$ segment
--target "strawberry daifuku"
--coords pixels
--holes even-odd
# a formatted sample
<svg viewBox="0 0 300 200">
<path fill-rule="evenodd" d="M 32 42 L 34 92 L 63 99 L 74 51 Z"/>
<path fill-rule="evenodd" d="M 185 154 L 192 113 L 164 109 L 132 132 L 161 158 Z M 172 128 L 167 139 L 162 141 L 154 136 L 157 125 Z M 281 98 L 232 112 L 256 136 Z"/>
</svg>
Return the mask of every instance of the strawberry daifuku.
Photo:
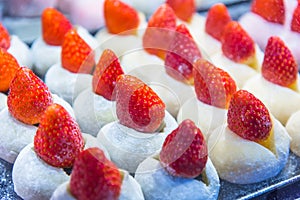
<svg viewBox="0 0 300 200">
<path fill-rule="evenodd" d="M 227 116 L 227 124 L 221 125 L 213 131 L 208 140 L 208 146 L 213 147 L 209 152 L 209 156 L 217 170 L 220 178 L 236 184 L 245 184 L 256 183 L 275 176 L 281 171 L 286 164 L 289 152 L 290 139 L 286 130 L 278 120 L 271 115 L 264 104 L 252 94 L 245 90 L 239 90 L 232 95 Z"/>
<path fill-rule="evenodd" d="M 179 126 L 168 135 L 159 154 L 150 156 L 140 164 L 135 174 L 135 178 L 141 185 L 146 199 L 154 199 L 152 200 L 164 199 L 168 200 L 175 199 L 182 195 L 186 199 L 192 200 L 201 199 L 217 199 L 220 186 L 219 179 L 217 173 L 208 157 L 208 151 L 205 139 L 200 130 L 191 120 L 184 120 Z"/>
</svg>

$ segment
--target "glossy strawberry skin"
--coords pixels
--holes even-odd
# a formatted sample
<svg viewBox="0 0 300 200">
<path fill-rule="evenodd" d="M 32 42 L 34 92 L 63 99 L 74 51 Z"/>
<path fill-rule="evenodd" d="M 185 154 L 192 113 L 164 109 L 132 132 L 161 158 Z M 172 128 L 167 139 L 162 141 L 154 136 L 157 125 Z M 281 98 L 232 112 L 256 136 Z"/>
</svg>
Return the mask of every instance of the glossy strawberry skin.
<svg viewBox="0 0 300 200">
<path fill-rule="evenodd" d="M 193 71 L 193 63 L 196 59 L 201 57 L 201 53 L 187 28 L 184 24 L 180 24 L 182 25 L 177 26 L 175 35 L 170 45 L 169 50 L 166 56 L 165 62 L 166 72 L 175 79 L 188 84 L 194 84 Z"/>
<path fill-rule="evenodd" d="M 295 10 L 294 11 L 291 23 L 291 30 L 296 32 L 300 33 L 300 3 L 298 0 L 298 4 Z"/>
<path fill-rule="evenodd" d="M 210 8 L 208 12 L 205 24 L 205 31 L 210 35 L 216 39 L 220 41 L 224 29 L 227 24 L 227 23 L 231 21 L 231 17 L 225 5 L 221 3 L 217 3 Z"/>
<path fill-rule="evenodd" d="M 227 121 L 229 129 L 241 137 L 245 139 L 257 142 L 262 141 L 268 138 L 270 134 L 272 127 L 272 123 L 269 112 L 263 103 L 252 94 L 245 90 L 238 90 L 232 97 L 229 107 L 227 117 Z"/>
<path fill-rule="evenodd" d="M 161 99 L 157 95 L 153 90 L 140 80 L 138 78 L 128 75 L 120 75 L 117 79 L 115 90 L 116 94 L 116 111 L 119 122 L 125 126 L 135 129 L 135 130 L 147 133 L 152 133 L 156 131 L 161 125 L 165 115 L 165 105 Z"/>
<path fill-rule="evenodd" d="M 162 149 L 160 153 L 160 161 L 162 165 L 171 175 L 181 177 L 190 178 L 194 178 L 200 175 L 205 167 L 208 157 L 208 152 L 206 143 L 204 138 L 199 128 L 198 129 L 192 121 L 187 119 L 182 122 L 179 127 L 170 133 L 165 140 Z"/>
<path fill-rule="evenodd" d="M 264 78 L 269 81 L 278 85 L 286 87 L 291 87 L 297 83 L 298 73 L 298 65 L 296 62 L 294 57 L 291 52 L 284 43 L 279 37 L 274 36 L 269 38 L 265 51 L 264 61 L 263 62 L 261 71 Z"/>
<path fill-rule="evenodd" d="M 182 20 L 188 22 L 190 21 L 193 15 L 196 11 L 196 5 L 194 0 L 167 0 L 166 2 L 174 11 L 177 17 Z"/>
<path fill-rule="evenodd" d="M 176 26 L 176 16 L 173 10 L 169 5 L 165 4 L 164 4 L 160 6 L 150 18 L 148 22 L 148 25 L 145 32 L 143 36 L 143 46 L 145 50 L 149 53 L 157 56 L 164 60 L 169 47 L 171 42 L 172 41 Z"/>
<path fill-rule="evenodd" d="M 255 55 L 255 45 L 253 40 L 248 34 L 240 25 L 238 22 L 232 21 L 225 26 L 221 39 L 222 46 L 222 50 L 225 56 L 230 59 L 236 62 L 240 63 L 244 62 L 250 58 Z"/>
<path fill-rule="evenodd" d="M 115 200 L 119 199 L 121 189 L 122 179 L 121 175 L 117 167 L 110 161 L 106 158 L 102 150 L 98 148 L 94 147 L 85 150 L 80 153 L 74 164 L 70 180 L 70 190 L 72 194 L 76 199 L 85 200 L 91 200 L 89 199 L 98 200 Z"/>
<path fill-rule="evenodd" d="M 71 29 L 65 34 L 63 42 L 62 47 L 61 55 L 62 67 L 74 73 L 85 73 L 89 74 L 92 72 L 94 65 L 95 67 L 94 53 L 90 46 L 81 38 L 75 29 Z"/>
<path fill-rule="evenodd" d="M 34 149 L 38 156 L 51 166 L 65 168 L 72 167 L 75 159 L 83 149 L 84 145 L 84 141 L 82 136 L 78 125 L 75 121 L 64 108 L 60 105 L 56 104 L 51 104 L 46 110 L 44 114 L 41 119 L 38 129 L 34 138 Z"/>
<path fill-rule="evenodd" d="M 115 88 L 116 80 L 119 75 L 124 74 L 124 73 L 121 67 L 119 60 L 113 51 L 106 49 L 102 54 L 101 58 L 97 64 L 94 72 L 92 81 L 93 91 L 97 94 L 102 96 L 108 100 L 115 100 L 115 97 L 113 96 L 113 92 Z"/>
<path fill-rule="evenodd" d="M 285 11 L 284 4 L 283 0 L 254 0 L 252 3 L 251 7 L 251 11 L 259 15 L 266 20 L 270 22 L 281 24 L 284 24 L 285 18 Z"/>
<path fill-rule="evenodd" d="M 113 34 L 121 34 L 126 35 L 135 33 L 138 26 L 140 22 L 138 14 L 136 10 L 123 2 L 118 0 L 105 0 L 104 3 L 104 14 L 106 26 L 109 32 Z"/>
<path fill-rule="evenodd" d="M 0 47 L 6 50 L 10 47 L 11 43 L 10 42 L 10 37 L 9 33 L 6 28 L 1 24 L 3 23 L 0 23 Z"/>
<path fill-rule="evenodd" d="M 14 57 L 4 49 L 2 48 L 0 48 L 0 92 L 4 92 L 8 91 L 10 84 L 20 67 L 18 63 Z"/>
<path fill-rule="evenodd" d="M 54 45 L 58 46 L 63 44 L 64 35 L 72 28 L 72 25 L 68 19 L 60 12 L 54 8 L 46 8 L 43 12 L 41 18 L 41 24 L 43 40 L 48 44 L 50 45 Z"/>
<path fill-rule="evenodd" d="M 199 100 L 204 103 L 217 107 L 224 109 L 228 109 L 229 103 L 232 96 L 235 92 L 237 88 L 235 81 L 231 78 L 229 74 L 223 70 L 214 66 L 214 65 L 203 59 L 198 59 L 194 64 L 194 69 L 195 89 L 196 95 Z"/>
<path fill-rule="evenodd" d="M 24 123 L 29 124 L 36 124 L 40 122 L 40 119 L 47 107 L 53 103 L 52 97 L 50 92 L 46 84 L 41 81 L 31 70 L 25 67 L 21 67 L 17 72 L 14 78 L 11 83 L 7 101 L 10 114 L 15 118 Z"/>
</svg>

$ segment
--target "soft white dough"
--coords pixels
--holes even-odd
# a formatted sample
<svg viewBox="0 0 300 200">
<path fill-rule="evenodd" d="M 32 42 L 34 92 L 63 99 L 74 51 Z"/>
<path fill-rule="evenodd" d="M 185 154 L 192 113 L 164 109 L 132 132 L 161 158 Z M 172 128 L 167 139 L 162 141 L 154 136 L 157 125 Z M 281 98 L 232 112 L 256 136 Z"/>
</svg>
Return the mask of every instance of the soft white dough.
<svg viewBox="0 0 300 200">
<path fill-rule="evenodd" d="M 142 37 L 144 34 L 145 30 L 147 26 L 146 20 L 144 14 L 139 12 L 139 16 L 140 22 L 139 26 L 138 26 L 136 35 L 132 35 L 132 34 L 128 35 L 114 34 L 109 33 L 107 29 L 105 27 L 100 30 L 96 33 L 95 37 L 98 41 L 101 48 L 104 49 L 109 49 L 113 50 L 116 55 L 120 57 L 129 52 L 135 51 L 137 49 L 141 49 L 142 47 Z"/>
<path fill-rule="evenodd" d="M 243 89 L 247 90 L 253 94 L 263 102 L 267 106 L 270 111 L 282 124 L 286 124 L 287 120 L 292 114 L 300 109 L 300 93 L 285 87 L 280 86 L 276 84 L 270 82 L 263 78 L 260 73 L 247 81 L 244 86 Z M 300 89 L 300 83 L 298 80 L 298 86 Z M 298 79 L 299 81 L 299 76 Z"/>
<path fill-rule="evenodd" d="M 166 73 L 163 61 L 155 56 L 151 55 L 147 53 L 143 50 L 131 53 L 124 56 L 121 63 L 126 74 L 129 74 L 137 77 L 150 86 L 158 95 L 162 99 L 166 106 L 166 110 L 171 113 L 175 118 L 181 106 L 188 100 L 195 96 L 194 87 L 192 86 L 176 80 L 170 76 Z"/>
<path fill-rule="evenodd" d="M 56 103 L 64 107 L 69 114 L 75 119 L 75 116 L 74 111 L 71 105 L 63 99 L 58 96 L 59 95 L 53 94 L 52 93 L 53 103 Z"/>
<path fill-rule="evenodd" d="M 201 131 L 205 136 L 207 140 L 212 131 L 216 128 L 226 123 L 227 117 L 227 110 L 206 104 L 198 100 L 197 97 L 195 97 L 185 102 L 180 109 L 178 114 L 177 117 L 177 121 L 179 124 L 186 119 L 190 119 L 191 120 L 200 128 Z"/>
<path fill-rule="evenodd" d="M 284 30 L 284 26 L 280 24 L 275 23 L 271 23 L 267 21 L 260 16 L 254 13 L 250 12 L 249 12 L 245 14 L 239 19 L 239 22 L 244 29 L 263 50 L 266 46 L 269 38 L 272 36 L 277 35 L 275 36 L 280 36 L 283 34 Z M 262 31 L 257 31 L 260 30 Z"/>
<path fill-rule="evenodd" d="M 139 48 L 133 48 L 133 50 L 129 52 L 128 52 L 120 57 L 121 61 L 122 68 L 126 74 L 135 74 L 138 78 L 143 79 L 143 77 L 151 77 L 155 75 L 153 74 L 147 74 L 142 70 L 147 67 L 151 67 L 151 68 L 155 67 L 155 70 L 164 70 L 163 65 L 164 67 L 164 61 L 158 57 L 154 55 L 147 53 L 140 45 Z"/>
<path fill-rule="evenodd" d="M 137 182 L 127 171 L 121 170 L 120 170 L 123 174 L 123 179 L 121 188 L 121 192 L 119 198 L 119 200 L 144 200 L 144 198 L 141 187 L 140 186 Z M 54 192 L 50 200 L 75 200 L 70 191 L 70 189 L 69 182 L 64 182 L 66 183 L 61 184 Z"/>
<path fill-rule="evenodd" d="M 11 40 L 10 39 L 11 44 L 8 50 L 7 51 L 13 55 L 18 62 L 20 66 L 25 66 L 31 69 L 33 64 L 33 60 L 30 49 L 29 48 L 19 37 L 15 35 L 12 35 L 10 36 Z"/>
<path fill-rule="evenodd" d="M 158 8 L 161 5 L 166 2 L 163 0 L 154 0 L 150 1 L 132 0 L 122 0 L 126 3 L 132 6 L 136 9 L 144 13 L 148 16 L 152 15 Z"/>
<path fill-rule="evenodd" d="M 290 138 L 287 132 L 280 122 L 272 117 L 274 133 L 274 139 L 276 151 L 276 155 L 268 149 L 261 145 L 255 142 L 244 139 L 234 133 L 225 125 L 219 127 L 213 131 L 208 141 L 208 145 L 211 149 L 209 155 L 221 179 L 223 179 L 233 183 L 242 184 L 247 184 L 256 183 L 275 176 L 282 170 L 286 163 L 289 153 Z"/>
<path fill-rule="evenodd" d="M 13 163 L 15 162 L 15 160 L 22 149 L 27 145 L 32 142 L 37 129 L 37 127 L 30 125 L 25 124 L 17 120 L 13 117 L 10 114 L 7 107 L 1 111 L 0 114 L 0 157 L 8 162 Z"/>
<path fill-rule="evenodd" d="M 285 127 L 291 138 L 291 141 L 290 148 L 292 151 L 294 153 L 299 156 L 300 156 L 300 125 L 299 121 L 300 117 L 300 110 L 298 110 L 298 111 L 291 115 L 287 122 Z"/>
<path fill-rule="evenodd" d="M 33 143 L 28 145 L 21 151 L 14 164 L 12 172 L 12 178 L 14 185 L 14 189 L 17 194 L 22 198 L 28 200 L 49 200 L 52 194 L 59 185 L 69 180 L 69 176 L 65 173 L 63 169 L 50 166 L 38 157 L 34 150 Z"/>
<path fill-rule="evenodd" d="M 77 0 L 71 2 L 73 3 L 69 3 L 69 7 L 68 9 L 70 18 L 71 20 L 74 24 L 79 24 L 85 28 L 90 31 L 94 31 L 105 25 L 104 24 L 103 7 L 104 0 Z M 65 1 L 65 3 L 68 3 L 68 2 Z"/>
<path fill-rule="evenodd" d="M 0 111 L 6 107 L 7 107 L 7 95 L 5 95 L 5 94 L 0 92 Z"/>
<path fill-rule="evenodd" d="M 99 132 L 97 136 L 98 141 L 104 146 L 105 146 L 109 153 L 113 162 L 120 168 L 126 170 L 130 173 L 134 173 L 139 164 L 146 158 L 151 155 L 159 152 L 166 137 L 170 133 L 178 127 L 177 123 L 173 117 L 167 112 L 166 113 L 164 121 L 166 125 L 162 132 L 156 133 L 145 133 L 139 132 L 135 130 L 122 125 L 118 121 L 112 122 L 104 126 Z"/>
<path fill-rule="evenodd" d="M 33 69 L 36 74 L 42 77 L 43 77 L 49 68 L 55 64 L 60 62 L 61 56 L 61 46 L 57 46 L 49 45 L 45 43 L 41 36 L 40 35 L 33 43 L 31 49 L 32 55 L 34 59 L 33 63 L 34 65 Z"/>
<path fill-rule="evenodd" d="M 62 67 L 60 63 L 58 63 L 51 67 L 50 68 L 47 72 L 45 76 L 45 82 L 46 84 L 49 88 L 51 92 L 56 94 L 65 100 L 72 105 L 76 97 L 84 90 L 89 87 L 92 83 L 92 75 L 88 74 L 81 74 L 73 73 L 63 68 Z"/>
<path fill-rule="evenodd" d="M 86 132 L 94 136 L 96 136 L 101 128 L 106 124 L 117 120 L 115 110 L 115 101 L 110 101 L 101 96 L 94 93 L 90 87 L 80 93 L 75 100 L 73 106 L 78 124 L 83 132 Z"/>
<path fill-rule="evenodd" d="M 237 63 L 233 61 L 228 58 L 221 52 L 218 52 L 208 59 L 210 60 L 211 58 L 212 63 L 216 66 L 222 69 L 228 73 L 235 81 L 238 87 L 240 88 L 244 85 L 247 80 L 254 76 L 258 74 L 261 68 L 261 65 L 263 61 L 263 57 L 264 55 L 257 45 L 255 47 L 256 52 L 256 56 L 258 63 L 258 71 L 253 68 L 252 68 L 245 64 Z"/>
<path fill-rule="evenodd" d="M 221 42 L 211 36 L 205 32 L 203 32 L 196 40 L 199 49 L 200 49 L 202 56 L 206 59 L 210 61 L 212 56 L 217 53 L 221 51 L 222 51 L 221 46 Z"/>
<path fill-rule="evenodd" d="M 53 193 L 50 199 L 51 200 L 76 200 L 76 198 L 71 194 L 70 189 L 69 181 L 68 181 L 66 182 L 65 182 L 58 186 Z"/>
<path fill-rule="evenodd" d="M 93 148 L 91 147 L 96 147 L 102 150 L 106 157 L 106 158 L 110 160 L 110 156 L 107 150 L 97 139 L 97 138 L 91 135 L 86 133 L 82 133 L 83 138 L 85 142 L 84 149 Z"/>
<path fill-rule="evenodd" d="M 158 160 L 152 157 L 150 157 L 145 160 L 139 165 L 135 174 L 135 178 L 142 188 L 146 200 L 162 200 L 160 199 L 169 200 L 177 199 L 184 200 L 213 200 L 218 198 L 220 186 L 219 178 L 217 173 L 210 159 L 208 159 L 206 166 L 202 174 L 205 173 L 207 180 L 207 184 L 201 181 L 196 179 L 192 179 L 177 177 L 172 176 L 163 168 Z"/>
</svg>

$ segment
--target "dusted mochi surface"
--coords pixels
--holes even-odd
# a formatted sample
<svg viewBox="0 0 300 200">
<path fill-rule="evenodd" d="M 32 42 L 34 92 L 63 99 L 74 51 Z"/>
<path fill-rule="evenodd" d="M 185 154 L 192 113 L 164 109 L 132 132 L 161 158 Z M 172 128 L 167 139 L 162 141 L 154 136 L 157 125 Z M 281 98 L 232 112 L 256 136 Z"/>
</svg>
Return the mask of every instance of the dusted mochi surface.
<svg viewBox="0 0 300 200">
<path fill-rule="evenodd" d="M 39 36 L 33 43 L 31 49 L 32 55 L 34 59 L 33 63 L 34 65 L 33 69 L 36 74 L 42 77 L 43 77 L 49 68 L 53 65 L 60 62 L 61 56 L 61 46 L 59 46 L 49 45 L 45 43 L 41 36 Z"/>
<path fill-rule="evenodd" d="M 300 110 L 298 110 L 298 111 L 292 114 L 288 120 L 285 127 L 291 138 L 291 141 L 290 148 L 292 151 L 294 153 L 299 156 L 300 156 L 300 121 L 299 123 L 300 117 Z"/>
<path fill-rule="evenodd" d="M 34 59 L 33 63 L 34 65 L 34 72 L 36 72 L 39 76 L 44 77 L 49 68 L 61 62 L 61 46 L 56 46 L 47 44 L 40 35 L 33 43 L 31 49 L 31 53 Z M 95 59 L 97 63 L 99 57 L 100 57 L 102 51 L 97 40 L 84 28 L 81 26 L 74 26 L 75 29 L 76 27 L 77 32 L 84 41 L 94 50 L 95 50 Z"/>
<path fill-rule="evenodd" d="M 73 73 L 63 68 L 60 63 L 58 63 L 51 67 L 50 68 L 47 72 L 45 76 L 45 82 L 46 84 L 49 88 L 51 92 L 56 94 L 72 105 L 76 97 L 84 90 L 89 87 L 92 83 L 92 75 L 88 74 L 77 73 Z"/>
<path fill-rule="evenodd" d="M 260 73 L 247 81 L 244 86 L 243 89 L 247 90 L 258 98 L 267 106 L 270 111 L 282 124 L 286 124 L 287 120 L 292 114 L 300 109 L 300 93 L 285 87 L 278 85 L 266 80 Z M 300 81 L 297 82 L 299 89 L 300 87 Z M 298 78 L 299 81 L 299 75 Z"/>
<path fill-rule="evenodd" d="M 34 150 L 33 143 L 28 145 L 21 151 L 14 164 L 12 172 L 12 178 L 14 185 L 14 189 L 17 194 L 24 199 L 39 200 L 48 200 L 57 187 L 64 182 L 69 180 L 69 176 L 65 173 L 63 169 L 50 166 L 38 157 Z"/>
<path fill-rule="evenodd" d="M 136 9 L 144 13 L 149 16 L 153 14 L 157 9 L 157 8 L 165 2 L 164 0 L 154 0 L 150 1 L 132 0 L 124 0 L 122 1 L 130 5 Z"/>
<path fill-rule="evenodd" d="M 257 62 L 258 60 L 258 71 L 253 68 L 245 64 L 235 62 L 226 57 L 221 51 L 215 54 L 211 57 L 210 57 L 212 62 L 215 66 L 220 68 L 227 72 L 234 80 L 239 88 L 242 88 L 246 81 L 252 77 L 258 74 L 260 71 L 263 60 L 264 55 L 257 45 L 255 47 Z"/>
<path fill-rule="evenodd" d="M 91 87 L 81 92 L 75 100 L 73 106 L 75 113 L 77 121 L 80 127 L 82 132 L 90 133 L 91 135 L 96 136 L 101 128 L 105 125 L 113 121 L 117 121 L 115 110 L 115 101 L 110 101 L 101 96 L 94 93 Z"/>
<path fill-rule="evenodd" d="M 166 112 L 164 120 L 166 126 L 163 130 L 163 132 L 155 133 L 145 133 L 139 132 L 131 128 L 121 125 L 118 121 L 109 123 L 102 128 L 99 132 L 97 136 L 98 141 L 107 149 L 111 157 L 111 160 L 120 168 L 126 170 L 130 173 L 134 173 L 139 164 L 146 158 L 151 155 L 159 152 L 166 137 L 170 133 L 178 127 L 177 123 L 173 117 L 167 112 Z"/>
<path fill-rule="evenodd" d="M 31 52 L 29 48 L 19 37 L 15 35 L 11 35 L 10 38 L 11 45 L 7 51 L 15 57 L 15 58 L 18 62 L 20 66 L 25 66 L 31 69 L 33 64 L 33 58 Z"/>
<path fill-rule="evenodd" d="M 122 181 L 121 192 L 119 198 L 119 200 L 144 200 L 144 197 L 140 186 L 137 182 L 127 171 L 121 170 L 120 170 L 123 174 L 124 176 Z M 61 184 L 54 192 L 50 200 L 76 200 L 71 193 L 70 190 L 69 182 L 64 182 L 66 183 Z"/>
<path fill-rule="evenodd" d="M 216 128 L 226 123 L 227 117 L 227 109 L 223 109 L 213 106 L 209 105 L 198 100 L 196 96 L 183 104 L 179 111 L 178 115 L 177 116 L 177 121 L 179 124 L 186 119 L 190 119 L 191 120 L 200 128 L 201 132 L 205 135 L 206 139 L 210 137 L 209 136 L 213 131 Z"/>
<path fill-rule="evenodd" d="M 177 199 L 184 200 L 210 200 L 217 199 L 220 187 L 219 177 L 210 159 L 209 158 L 207 162 L 204 171 L 202 172 L 202 176 L 204 173 L 207 179 L 207 183 L 196 179 L 191 179 L 171 176 L 162 166 L 158 160 L 152 157 L 150 157 L 145 160 L 139 165 L 135 174 L 135 178 L 142 188 L 145 198 L 150 200 L 162 200 L 160 199 L 169 200 Z"/>
<path fill-rule="evenodd" d="M 144 34 L 147 24 L 145 17 L 143 13 L 140 12 L 138 13 L 139 17 L 140 23 L 138 27 L 137 28 L 137 32 L 134 36 L 133 34 L 127 35 L 115 34 L 109 33 L 106 27 L 104 27 L 96 33 L 95 37 L 98 41 L 101 48 L 104 49 L 110 49 L 114 51 L 114 52 L 117 56 L 121 56 L 129 52 L 135 51 L 137 49 L 141 49 L 142 45 L 142 38 Z"/>
<path fill-rule="evenodd" d="M 62 168 L 53 167 L 48 164 L 38 157 L 39 156 L 35 153 L 33 143 L 30 143 L 21 151 L 14 164 L 12 173 L 12 177 L 14 184 L 15 191 L 18 195 L 24 199 L 41 200 L 45 199 L 46 200 L 50 199 L 52 194 L 59 185 L 69 180 L 69 177 Z M 104 147 L 97 141 L 95 137 L 82 133 L 83 137 L 85 141 L 85 145 L 84 149 L 95 147 L 102 149 L 106 157 L 110 159 L 109 155 Z"/>
<path fill-rule="evenodd" d="M 0 157 L 8 162 L 13 163 L 15 162 L 15 160 L 22 149 L 27 145 L 32 142 L 36 132 L 37 128 L 36 126 L 30 125 L 25 124 L 12 117 L 8 110 L 6 106 L 0 113 Z"/>
<path fill-rule="evenodd" d="M 0 92 L 0 111 L 5 108 L 7 107 L 7 95 L 3 93 Z"/>
<path fill-rule="evenodd" d="M 68 2 L 70 0 L 64 0 L 65 1 L 61 3 L 69 4 L 67 9 L 68 9 L 70 18 L 73 23 L 75 24 L 79 24 L 85 28 L 90 31 L 94 31 L 104 26 L 103 6 L 104 0 L 79 0 Z M 59 0 L 59 2 L 63 0 L 60 0 Z"/>
<path fill-rule="evenodd" d="M 208 140 L 208 145 L 211 149 L 209 155 L 218 173 L 220 178 L 233 183 L 240 184 L 247 184 L 256 183 L 275 176 L 282 170 L 286 163 L 289 153 L 290 138 L 287 132 L 280 122 L 274 118 L 272 118 L 273 124 L 274 138 L 276 151 L 276 155 L 268 149 L 261 145 L 255 142 L 241 138 L 241 137 L 234 133 L 225 125 L 221 126 L 214 130 Z"/>
<path fill-rule="evenodd" d="M 280 24 L 268 22 L 260 16 L 254 13 L 250 12 L 249 12 L 245 14 L 240 17 L 239 22 L 243 28 L 263 50 L 266 47 L 268 40 L 270 37 L 275 35 L 279 36 L 283 34 L 284 30 L 284 26 Z"/>
</svg>

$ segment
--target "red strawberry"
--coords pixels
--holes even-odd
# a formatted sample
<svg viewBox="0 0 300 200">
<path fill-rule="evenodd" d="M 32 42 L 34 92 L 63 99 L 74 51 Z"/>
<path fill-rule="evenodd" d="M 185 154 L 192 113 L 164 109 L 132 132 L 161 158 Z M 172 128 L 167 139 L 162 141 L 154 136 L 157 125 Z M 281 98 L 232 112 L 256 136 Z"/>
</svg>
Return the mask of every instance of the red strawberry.
<svg viewBox="0 0 300 200">
<path fill-rule="evenodd" d="M 105 0 L 104 5 L 104 14 L 106 25 L 107 28 L 110 33 L 115 34 L 124 34 L 126 35 L 135 33 L 140 21 L 139 18 L 137 11 L 133 8 L 119 0 Z"/>
<path fill-rule="evenodd" d="M 297 90 L 298 66 L 291 52 L 281 39 L 278 37 L 274 36 L 269 38 L 267 45 L 265 49 L 265 54 L 262 66 L 262 74 L 264 78 L 273 83 L 286 87 Z"/>
<path fill-rule="evenodd" d="M 221 39 L 222 46 L 222 50 L 225 56 L 234 61 L 234 62 L 243 63 L 247 64 L 255 68 L 256 63 L 255 50 L 255 44 L 253 40 L 248 34 L 240 25 L 239 23 L 235 21 L 231 21 L 225 26 Z"/>
<path fill-rule="evenodd" d="M 64 36 L 72 27 L 72 25 L 68 19 L 60 12 L 54 8 L 46 8 L 43 12 L 41 18 L 41 24 L 43 40 L 48 44 L 51 45 L 62 45 L 64 37 Z"/>
<path fill-rule="evenodd" d="M 9 33 L 6 28 L 1 24 L 3 23 L 0 23 L 0 48 L 4 48 L 6 51 L 10 46 L 10 37 Z"/>
<path fill-rule="evenodd" d="M 34 148 L 37 155 L 50 165 L 57 167 L 65 168 L 70 167 L 73 165 L 75 159 L 84 148 L 84 141 L 82 136 L 78 125 L 75 121 L 64 108 L 60 105 L 54 103 L 47 108 L 42 117 L 39 125 L 38 129 L 34 138 Z"/>
<path fill-rule="evenodd" d="M 227 121 L 229 129 L 241 137 L 245 139 L 257 142 L 265 140 L 269 137 L 272 127 L 272 123 L 269 112 L 263 103 L 252 94 L 245 90 L 239 90 L 232 96 L 229 107 L 227 117 Z"/>
<path fill-rule="evenodd" d="M 40 122 L 40 119 L 47 107 L 52 104 L 53 100 L 50 92 L 48 88 L 45 83 L 41 80 L 29 69 L 25 67 L 21 67 L 17 72 L 11 83 L 7 102 L 9 111 L 13 117 L 24 123 L 29 124 L 36 124 Z"/>
<path fill-rule="evenodd" d="M 0 48 L 0 92 L 6 92 L 9 88 L 11 82 L 17 72 L 20 67 L 18 63 L 14 57 L 4 49 L 2 48 Z"/>
<path fill-rule="evenodd" d="M 190 21 L 192 17 L 196 10 L 196 5 L 194 0 L 167 0 L 166 2 L 174 11 L 177 17 L 182 20 L 188 22 Z"/>
<path fill-rule="evenodd" d="M 213 37 L 218 40 L 221 40 L 221 38 L 224 28 L 227 24 L 227 23 L 231 21 L 231 17 L 225 5 L 221 3 L 216 3 L 218 4 L 213 5 L 209 10 L 206 18 L 205 29 L 206 32 Z"/>
<path fill-rule="evenodd" d="M 166 53 L 172 40 L 176 26 L 176 16 L 173 10 L 169 5 L 165 4 L 164 4 L 159 7 L 151 17 L 148 22 L 148 25 L 143 37 L 143 46 L 146 51 L 151 54 L 153 54 L 163 59 L 165 59 Z"/>
<path fill-rule="evenodd" d="M 190 178 L 194 178 L 200 175 L 204 168 L 205 168 L 208 157 L 208 151 L 206 143 L 201 131 L 191 120 L 187 119 L 180 124 L 177 129 L 173 130 L 167 137 L 164 142 L 162 149 L 160 153 L 160 161 L 162 165 L 171 175 L 181 177 Z"/>
<path fill-rule="evenodd" d="M 89 199 L 98 200 L 115 200 L 119 199 L 121 189 L 122 179 L 121 175 L 117 167 L 110 161 L 106 158 L 102 150 L 98 148 L 94 147 L 85 150 L 81 152 L 75 161 L 70 180 L 70 190 L 76 199 L 85 200 L 91 200 Z"/>
<path fill-rule="evenodd" d="M 285 18 L 285 9 L 283 0 L 254 0 L 252 3 L 251 7 L 251 11 L 259 15 L 266 20 L 270 22 L 272 22 L 280 24 L 284 24 Z"/>
<path fill-rule="evenodd" d="M 298 0 L 298 4 L 295 10 L 294 11 L 291 23 L 291 30 L 296 32 L 300 33 L 300 3 Z"/>
<path fill-rule="evenodd" d="M 138 131 L 150 133 L 155 132 L 161 125 L 165 115 L 165 105 L 161 99 L 157 95 L 153 90 L 140 80 L 138 78 L 128 75 L 120 75 L 117 79 L 115 90 L 116 94 L 116 110 L 117 116 L 121 124 L 134 129 Z"/>
<path fill-rule="evenodd" d="M 75 73 L 91 73 L 92 70 L 95 64 L 94 57 L 94 53 L 90 46 L 80 37 L 76 30 L 72 29 L 66 33 L 62 46 L 61 59 L 63 68 Z"/>
<path fill-rule="evenodd" d="M 169 75 L 178 80 L 184 82 L 188 84 L 194 84 L 193 73 L 193 64 L 194 60 L 201 57 L 201 54 L 198 48 L 189 31 L 184 24 L 182 24 L 177 26 L 175 35 L 170 45 L 169 50 L 166 56 L 165 63 L 166 71 Z"/>
<path fill-rule="evenodd" d="M 232 96 L 235 92 L 237 88 L 236 87 L 235 81 L 231 78 L 229 74 L 223 70 L 214 66 L 214 65 L 203 59 L 198 59 L 194 64 L 194 72 L 195 86 L 195 90 L 198 100 L 207 104 L 221 108 L 226 109 L 228 108 L 230 100 Z"/>
<path fill-rule="evenodd" d="M 114 100 L 113 93 L 115 86 L 117 77 L 122 74 L 124 74 L 124 73 L 121 67 L 119 60 L 113 51 L 106 49 L 102 54 L 102 55 L 97 65 L 93 75 L 92 86 L 93 86 L 93 90 L 96 94 L 100 95 L 109 100 Z"/>
</svg>

